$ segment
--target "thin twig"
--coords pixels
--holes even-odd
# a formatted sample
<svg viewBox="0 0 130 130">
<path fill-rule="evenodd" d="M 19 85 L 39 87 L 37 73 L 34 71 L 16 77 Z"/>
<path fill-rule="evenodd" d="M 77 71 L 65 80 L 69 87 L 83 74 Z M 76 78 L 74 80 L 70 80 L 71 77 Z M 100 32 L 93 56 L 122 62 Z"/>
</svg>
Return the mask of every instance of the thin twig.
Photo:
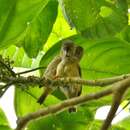
<svg viewBox="0 0 130 130">
<path fill-rule="evenodd" d="M 118 112 L 115 116 L 119 115 L 130 103 L 130 101 L 128 101 L 128 103 Z"/>
<path fill-rule="evenodd" d="M 38 67 L 30 70 L 28 70 L 21 72 L 16 73 L 16 75 L 19 75 L 31 72 L 41 69 L 45 69 L 47 67 Z"/>
</svg>

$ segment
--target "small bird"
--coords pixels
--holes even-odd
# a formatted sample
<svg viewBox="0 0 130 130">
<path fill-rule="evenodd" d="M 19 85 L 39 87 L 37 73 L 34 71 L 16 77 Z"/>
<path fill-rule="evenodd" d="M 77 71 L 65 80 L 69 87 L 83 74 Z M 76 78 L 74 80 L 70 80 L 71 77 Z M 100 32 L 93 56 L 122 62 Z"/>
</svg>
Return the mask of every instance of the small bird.
<svg viewBox="0 0 130 130">
<path fill-rule="evenodd" d="M 55 57 L 50 63 L 47 67 L 47 68 L 44 73 L 43 77 L 47 78 L 45 79 L 50 79 L 52 80 L 56 78 L 56 72 L 58 64 L 60 63 L 66 54 L 66 48 L 69 52 L 69 55 L 73 55 L 74 51 L 73 53 L 74 49 L 73 51 L 74 46 L 73 42 L 70 40 L 66 40 L 62 45 L 60 53 L 60 55 Z M 56 88 L 55 88 L 51 86 L 46 86 L 48 87 L 44 87 L 44 91 L 40 97 L 39 98 L 37 102 L 41 104 L 42 104 L 48 95 L 49 94 L 53 92 Z M 71 48 L 73 49 L 70 49 Z"/>
<path fill-rule="evenodd" d="M 50 79 L 51 80 L 55 77 L 56 73 L 56 70 L 57 66 L 61 61 L 61 57 L 60 56 L 56 56 L 50 63 L 47 67 L 47 68 L 44 73 L 43 77 L 47 78 L 45 79 Z M 44 87 L 44 90 L 42 94 L 39 98 L 37 102 L 40 104 L 42 104 L 48 95 L 49 94 L 55 90 L 54 87 L 50 86 L 46 86 L 48 87 Z"/>
<path fill-rule="evenodd" d="M 76 78 L 74 77 L 80 78 L 81 76 L 81 71 L 79 63 L 83 55 L 83 48 L 79 46 L 73 45 L 75 44 L 69 45 L 67 44 L 69 43 L 66 43 L 63 48 L 64 50 L 62 55 L 62 59 L 60 63 L 58 64 L 56 72 L 56 77 L 65 77 L 63 78 L 67 77 L 71 77 Z M 60 87 L 61 92 L 63 92 L 67 99 L 75 97 L 80 96 L 82 90 L 82 86 L 77 84 L 73 84 L 61 86 Z M 76 108 L 74 107 L 70 107 L 69 110 L 69 112 L 76 112 Z"/>
</svg>

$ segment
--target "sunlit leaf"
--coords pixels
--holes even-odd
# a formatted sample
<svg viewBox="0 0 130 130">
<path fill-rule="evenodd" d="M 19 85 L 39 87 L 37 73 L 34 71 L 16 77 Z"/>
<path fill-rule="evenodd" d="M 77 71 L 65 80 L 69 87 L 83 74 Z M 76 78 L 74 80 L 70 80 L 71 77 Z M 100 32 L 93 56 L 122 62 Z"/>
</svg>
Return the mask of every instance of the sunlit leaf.
<svg viewBox="0 0 130 130">
<path fill-rule="evenodd" d="M 109 1 L 103 0 L 97 0 L 99 1 L 91 0 L 74 0 L 76 1 L 70 0 L 59 0 L 59 1 L 61 4 L 62 8 L 66 14 L 66 15 L 70 20 L 78 31 L 81 32 L 82 35 L 88 38 L 102 38 L 110 36 L 112 36 L 118 32 L 120 32 L 128 23 L 128 19 L 127 15 L 128 9 L 126 0 Z"/>
<path fill-rule="evenodd" d="M 9 122 L 8 124 L 7 118 L 1 108 L 0 110 L 0 130 L 11 130 L 10 126 L 9 128 Z"/>
</svg>

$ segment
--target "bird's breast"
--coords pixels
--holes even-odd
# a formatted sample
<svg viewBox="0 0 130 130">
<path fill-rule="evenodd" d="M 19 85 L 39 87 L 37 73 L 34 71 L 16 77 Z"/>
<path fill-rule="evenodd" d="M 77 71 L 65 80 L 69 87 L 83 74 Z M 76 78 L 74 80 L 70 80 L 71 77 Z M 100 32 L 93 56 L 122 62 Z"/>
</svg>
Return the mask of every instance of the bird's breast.
<svg viewBox="0 0 130 130">
<path fill-rule="evenodd" d="M 74 64 L 70 65 L 72 64 L 65 66 L 64 71 L 65 76 L 68 77 L 80 77 L 79 73 L 79 69 L 78 69 L 77 65 L 72 65 Z"/>
</svg>

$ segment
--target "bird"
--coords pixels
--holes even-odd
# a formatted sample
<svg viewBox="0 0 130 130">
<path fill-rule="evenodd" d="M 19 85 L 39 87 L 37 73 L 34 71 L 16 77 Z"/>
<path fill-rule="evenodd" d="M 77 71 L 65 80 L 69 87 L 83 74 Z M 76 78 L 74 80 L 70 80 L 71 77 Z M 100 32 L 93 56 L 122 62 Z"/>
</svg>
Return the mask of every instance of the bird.
<svg viewBox="0 0 130 130">
<path fill-rule="evenodd" d="M 56 56 L 50 63 L 47 67 L 43 75 L 43 76 L 45 79 L 49 79 L 52 80 L 55 76 L 56 72 L 56 68 L 59 63 L 60 63 L 61 59 L 61 57 L 60 56 Z M 56 89 L 50 85 L 51 86 L 48 86 L 44 87 L 44 90 L 40 97 L 38 98 L 37 102 L 40 104 L 42 104 L 48 95 L 54 91 Z M 40 87 L 42 87 L 41 85 Z"/>
<path fill-rule="evenodd" d="M 62 55 L 61 62 L 58 64 L 56 72 L 56 78 L 63 78 L 61 77 L 65 78 L 68 77 L 73 78 L 71 77 L 76 78 L 80 78 L 81 76 L 81 69 L 79 63 L 83 55 L 83 48 L 81 46 L 77 46 L 73 44 L 69 45 L 71 44 L 66 43 L 64 46 L 64 51 L 61 52 L 65 52 Z M 60 89 L 61 91 L 66 97 L 68 99 L 75 97 L 80 96 L 82 90 L 82 86 L 78 84 L 67 84 L 69 85 L 60 86 Z M 76 108 L 72 106 L 67 110 L 71 113 L 72 112 L 76 112 Z"/>
<path fill-rule="evenodd" d="M 43 75 L 44 78 L 46 79 L 55 80 L 56 78 L 56 72 L 58 64 L 60 63 L 66 54 L 64 53 L 66 53 L 66 49 L 68 49 L 70 51 L 70 49 L 68 48 L 74 48 L 74 44 L 73 43 L 71 40 L 65 40 L 62 45 L 61 47 L 60 54 L 54 57 L 54 59 L 50 62 L 45 71 Z M 42 104 L 45 100 L 47 96 L 53 92 L 56 88 L 54 88 L 54 87 L 50 85 L 51 86 L 48 86 L 44 87 L 44 90 L 40 97 L 38 98 L 37 102 L 40 104 Z M 73 55 L 73 50 L 73 49 L 71 50 L 72 52 L 69 52 L 70 55 Z"/>
</svg>

